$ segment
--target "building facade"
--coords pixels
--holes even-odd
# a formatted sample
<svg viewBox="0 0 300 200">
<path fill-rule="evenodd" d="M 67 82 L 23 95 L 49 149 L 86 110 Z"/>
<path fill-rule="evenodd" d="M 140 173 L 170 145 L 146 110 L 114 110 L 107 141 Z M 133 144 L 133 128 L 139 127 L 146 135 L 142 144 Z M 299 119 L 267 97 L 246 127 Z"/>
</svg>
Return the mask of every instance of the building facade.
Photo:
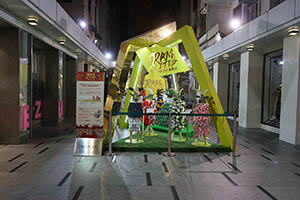
<svg viewBox="0 0 300 200">
<path fill-rule="evenodd" d="M 22 0 L 20 1 L 0 1 L 0 33 L 1 37 L 0 46 L 1 75 L 0 89 L 1 93 L 0 98 L 0 107 L 2 111 L 0 115 L 0 143 L 11 144 L 17 144 L 25 142 L 41 133 L 38 130 L 42 127 L 57 126 L 62 122 L 66 120 L 70 120 L 74 121 L 75 117 L 76 103 L 76 71 L 106 71 L 109 67 L 109 63 L 97 46 L 95 45 L 94 38 L 96 34 L 92 33 L 88 36 L 87 31 L 78 25 L 74 20 L 62 7 L 56 0 Z"/>
<path fill-rule="evenodd" d="M 247 1 L 229 0 L 223 1 L 214 0 L 210 1 L 201 1 L 201 5 L 199 9 L 198 15 L 202 32 L 198 34 L 199 44 L 209 68 L 213 68 L 213 78 L 216 89 L 219 95 L 225 111 L 230 112 L 237 112 L 239 117 L 239 126 L 247 128 L 262 128 L 279 134 L 280 141 L 281 140 L 294 145 L 300 145 L 299 113 L 300 105 L 299 93 L 300 79 L 299 81 L 300 43 L 299 27 L 300 21 L 300 2 L 296 0 L 255 0 Z"/>
</svg>

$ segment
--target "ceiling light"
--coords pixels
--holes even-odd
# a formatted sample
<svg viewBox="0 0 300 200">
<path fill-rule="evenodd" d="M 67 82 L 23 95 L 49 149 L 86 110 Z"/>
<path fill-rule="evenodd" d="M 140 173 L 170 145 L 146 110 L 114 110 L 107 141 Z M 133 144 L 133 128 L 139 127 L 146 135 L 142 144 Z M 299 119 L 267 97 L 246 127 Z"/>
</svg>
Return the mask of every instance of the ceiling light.
<svg viewBox="0 0 300 200">
<path fill-rule="evenodd" d="M 28 19 L 28 23 L 33 26 L 37 26 L 38 24 L 38 18 L 34 16 L 29 16 Z"/>
<path fill-rule="evenodd" d="M 236 29 L 241 25 L 240 20 L 236 19 L 232 19 L 232 21 L 230 23 L 231 27 L 235 30 Z"/>
<path fill-rule="evenodd" d="M 171 33 L 171 31 L 167 29 L 165 29 L 162 33 L 163 38 L 164 37 L 168 37 Z"/>
<path fill-rule="evenodd" d="M 285 63 L 282 61 L 280 61 L 279 64 L 282 65 Z"/>
<path fill-rule="evenodd" d="M 79 24 L 82 29 L 86 28 L 87 25 L 85 21 L 80 21 Z"/>
<path fill-rule="evenodd" d="M 111 53 L 108 53 L 108 51 L 105 55 L 105 56 L 107 59 L 111 59 L 112 57 Z"/>
<path fill-rule="evenodd" d="M 58 44 L 64 45 L 65 43 L 65 37 L 59 37 L 58 42 L 60 43 Z"/>
<path fill-rule="evenodd" d="M 248 44 L 247 47 L 248 52 L 249 51 L 253 51 L 254 49 L 254 44 Z"/>
<path fill-rule="evenodd" d="M 227 60 L 229 57 L 229 53 L 228 55 L 227 53 L 223 55 L 223 59 Z"/>
<path fill-rule="evenodd" d="M 217 33 L 215 37 L 216 41 L 219 42 L 222 38 L 220 34 L 221 33 Z"/>
<path fill-rule="evenodd" d="M 94 42 L 94 44 L 97 44 L 97 39 L 95 39 Z"/>
<path fill-rule="evenodd" d="M 76 49 L 75 52 L 78 56 L 79 55 L 81 54 L 81 49 Z"/>
<path fill-rule="evenodd" d="M 213 63 L 211 60 L 207 62 L 207 65 L 211 66 Z"/>
<path fill-rule="evenodd" d="M 299 32 L 299 27 L 297 26 L 293 26 L 288 29 L 288 34 L 291 36 L 297 35 Z"/>
</svg>

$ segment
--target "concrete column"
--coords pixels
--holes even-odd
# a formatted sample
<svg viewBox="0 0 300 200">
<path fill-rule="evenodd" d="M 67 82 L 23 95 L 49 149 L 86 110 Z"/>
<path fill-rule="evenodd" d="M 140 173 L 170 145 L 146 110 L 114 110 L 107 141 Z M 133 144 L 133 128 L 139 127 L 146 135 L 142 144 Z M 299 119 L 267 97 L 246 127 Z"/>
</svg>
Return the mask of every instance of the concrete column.
<svg viewBox="0 0 300 200">
<path fill-rule="evenodd" d="M 1 60 L 0 69 L 1 70 L 0 77 L 0 115 L 0 143 L 13 144 L 19 143 L 19 134 L 18 130 L 19 124 L 19 44 L 18 29 L 11 29 L 3 30 L 3 28 L 0 32 L 0 62 Z"/>
<path fill-rule="evenodd" d="M 43 111 L 42 124 L 46 126 L 56 126 L 58 123 L 58 50 L 55 49 L 51 50 L 45 51 L 45 82 L 43 86 L 43 98 L 42 107 Z"/>
<path fill-rule="evenodd" d="M 224 110 L 225 111 L 227 110 L 228 100 L 228 68 L 229 70 L 228 64 L 217 62 L 213 64 L 213 82 L 218 95 Z"/>
<path fill-rule="evenodd" d="M 282 82 L 281 110 L 280 123 L 280 140 L 296 145 L 300 145 L 300 93 L 299 89 L 300 83 L 299 75 L 300 57 L 300 35 L 288 37 L 284 39 L 283 50 L 283 59 Z"/>
<path fill-rule="evenodd" d="M 65 82 L 66 86 L 65 95 L 65 118 L 68 119 L 74 119 L 75 121 L 76 115 L 76 82 L 77 64 L 76 60 L 68 56 L 66 56 L 65 75 Z"/>
<path fill-rule="evenodd" d="M 262 85 L 263 63 L 263 55 L 258 52 L 252 51 L 250 52 L 248 51 L 241 54 L 240 80 L 240 85 L 239 108 L 239 125 L 246 128 L 260 128 L 261 120 L 262 94 Z"/>
<path fill-rule="evenodd" d="M 77 64 L 77 71 L 80 72 L 84 72 L 84 60 L 82 59 L 78 59 L 76 60 Z"/>
</svg>

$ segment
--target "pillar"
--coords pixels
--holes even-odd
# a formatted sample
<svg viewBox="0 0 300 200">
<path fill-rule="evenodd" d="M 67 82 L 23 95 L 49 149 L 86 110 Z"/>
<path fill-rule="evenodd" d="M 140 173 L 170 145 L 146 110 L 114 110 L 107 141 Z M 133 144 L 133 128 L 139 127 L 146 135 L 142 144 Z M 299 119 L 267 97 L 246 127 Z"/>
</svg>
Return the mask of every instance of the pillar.
<svg viewBox="0 0 300 200">
<path fill-rule="evenodd" d="M 43 93 L 42 108 L 43 110 L 42 125 L 47 126 L 54 126 L 58 125 L 58 98 L 59 100 L 58 91 L 58 60 L 59 62 L 58 56 L 59 52 L 55 49 L 51 50 L 49 50 L 45 51 L 45 82 L 43 85 Z"/>
<path fill-rule="evenodd" d="M 0 76 L 0 111 L 0 143 L 13 144 L 19 143 L 19 134 L 18 130 L 19 124 L 19 40 L 18 29 L 1 29 L 0 34 L 0 59 L 1 63 L 0 68 L 1 71 Z"/>
<path fill-rule="evenodd" d="M 248 51 L 241 54 L 240 82 L 239 110 L 239 125 L 246 128 L 260 128 L 261 120 L 262 95 L 262 86 L 263 64 L 263 55 L 256 51 Z"/>
<path fill-rule="evenodd" d="M 282 83 L 281 108 L 280 125 L 280 140 L 296 145 L 300 145 L 300 98 L 299 94 L 300 94 L 299 88 L 300 84 L 299 77 L 300 55 L 299 56 L 300 48 L 300 35 L 285 38 L 283 45 L 283 58 Z"/>
<path fill-rule="evenodd" d="M 65 118 L 75 120 L 76 116 L 76 78 L 77 68 L 78 68 L 76 60 L 68 56 L 66 56 L 65 73 L 65 82 L 66 86 L 65 95 Z"/>
<path fill-rule="evenodd" d="M 226 111 L 227 110 L 228 100 L 228 71 L 229 69 L 228 64 L 217 62 L 215 62 L 213 66 L 213 82 L 217 93 L 224 110 Z"/>
</svg>

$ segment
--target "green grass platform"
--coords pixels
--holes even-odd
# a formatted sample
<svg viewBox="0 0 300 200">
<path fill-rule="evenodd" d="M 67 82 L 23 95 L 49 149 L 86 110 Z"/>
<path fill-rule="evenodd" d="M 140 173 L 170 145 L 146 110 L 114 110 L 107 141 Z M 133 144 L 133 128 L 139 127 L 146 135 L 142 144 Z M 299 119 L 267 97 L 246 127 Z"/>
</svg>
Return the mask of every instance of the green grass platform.
<svg viewBox="0 0 300 200">
<path fill-rule="evenodd" d="M 158 125 L 154 125 L 153 127 L 152 125 L 153 130 L 160 132 L 164 132 L 168 133 L 168 129 L 169 131 L 168 127 Z M 189 137 L 193 137 L 193 132 L 194 134 L 193 127 L 192 125 L 191 125 L 189 125 L 188 133 Z M 182 135 L 185 136 L 187 131 L 186 132 L 186 128 L 184 128 L 183 132 L 182 130 Z M 178 134 L 178 130 L 176 130 L 175 133 L 175 135 Z"/>
<path fill-rule="evenodd" d="M 159 132 L 157 131 L 155 132 L 159 135 L 155 137 L 150 137 L 150 141 L 148 141 L 148 137 L 140 138 L 146 142 L 138 144 L 133 144 L 125 143 L 125 140 L 129 139 L 129 137 L 123 139 L 116 142 L 112 144 L 113 150 L 113 151 L 126 152 L 166 152 L 168 147 L 168 134 L 163 132 Z M 172 142 L 171 146 L 172 152 L 229 152 L 232 150 L 231 149 L 218 144 L 210 143 L 212 145 L 209 147 L 197 147 L 190 144 L 190 143 L 194 141 L 192 138 L 189 138 L 189 145 L 184 142 L 178 143 L 180 142 Z M 133 139 L 136 139 L 136 134 L 134 134 Z M 175 136 L 177 136 L 176 133 Z"/>
</svg>

